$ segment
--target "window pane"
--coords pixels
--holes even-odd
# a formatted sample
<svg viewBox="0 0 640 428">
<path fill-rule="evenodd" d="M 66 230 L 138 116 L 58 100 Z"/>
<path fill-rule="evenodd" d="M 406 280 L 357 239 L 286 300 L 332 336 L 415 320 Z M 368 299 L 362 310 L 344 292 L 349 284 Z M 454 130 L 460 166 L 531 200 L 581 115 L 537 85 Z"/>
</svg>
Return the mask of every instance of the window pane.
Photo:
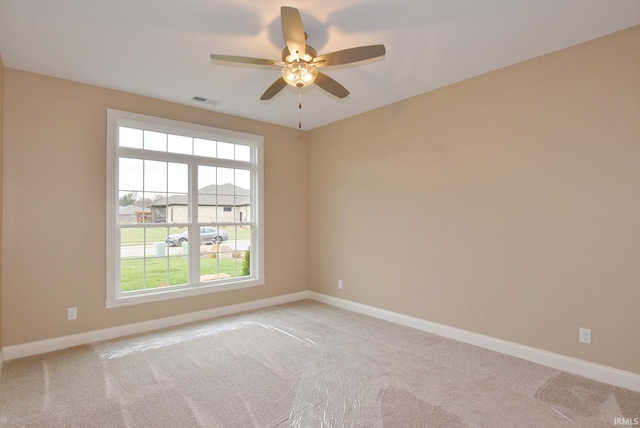
<svg viewBox="0 0 640 428">
<path fill-rule="evenodd" d="M 164 197 L 165 198 L 160 198 L 156 201 L 149 204 L 150 216 L 150 221 L 153 223 L 161 223 L 170 222 L 168 219 L 168 205 L 167 207 L 168 198 Z"/>
<path fill-rule="evenodd" d="M 200 195 L 200 200 L 198 208 L 198 218 L 200 222 L 205 222 L 212 223 L 220 221 L 217 214 L 216 199 L 216 195 Z"/>
<path fill-rule="evenodd" d="M 243 223 L 252 221 L 249 214 L 250 210 L 249 197 L 238 197 L 237 202 L 238 206 L 235 207 L 236 222 Z"/>
<path fill-rule="evenodd" d="M 143 191 L 143 161 L 139 159 L 123 158 L 119 158 L 119 190 L 124 191 L 136 192 Z"/>
<path fill-rule="evenodd" d="M 237 273 L 235 254 L 231 250 L 229 246 L 224 243 L 220 245 L 205 246 L 201 254 L 200 262 L 201 282 L 207 282 L 231 278 L 238 276 Z"/>
<path fill-rule="evenodd" d="M 120 191 L 119 194 L 119 207 L 122 208 L 133 205 L 142 205 L 142 200 L 140 194 L 136 192 Z"/>
<path fill-rule="evenodd" d="M 230 168 L 226 168 L 218 167 L 217 170 L 217 184 L 222 185 L 229 184 L 233 185 L 235 182 L 235 170 Z M 219 186 L 219 190 L 218 193 L 233 194 L 233 186 Z M 222 190 L 223 187 L 226 190 Z"/>
<path fill-rule="evenodd" d="M 213 185 L 217 184 L 217 168 L 215 167 L 199 165 L 198 168 L 198 185 L 199 189 L 204 190 Z M 215 189 L 209 189 L 204 193 L 215 193 Z"/>
<path fill-rule="evenodd" d="M 251 185 L 251 174 L 249 170 L 239 169 L 235 169 L 235 185 L 240 188 L 244 190 L 243 195 L 249 196 Z"/>
<path fill-rule="evenodd" d="M 236 181 L 235 208 L 235 221 L 241 223 L 251 221 L 249 217 L 251 206 L 250 175 L 251 177 L 250 171 L 237 169 L 236 172 Z"/>
<path fill-rule="evenodd" d="M 250 182 L 251 174 L 250 170 L 205 166 L 199 165 L 198 169 L 199 191 L 199 204 L 198 217 L 200 222 L 249 222 L 248 214 L 250 210 Z M 243 188 L 237 184 L 242 184 Z"/>
<path fill-rule="evenodd" d="M 186 228 L 143 227 L 121 229 L 121 245 L 120 254 L 121 258 L 120 283 L 120 290 L 124 292 L 186 284 L 188 259 L 183 253 L 181 246 L 172 246 L 167 243 L 167 237 L 186 232 Z"/>
<path fill-rule="evenodd" d="M 235 200 L 234 202 L 235 187 L 232 183 L 233 179 L 229 180 L 231 181 L 225 180 L 225 184 L 219 185 L 217 187 L 217 210 L 218 222 L 234 222 L 234 211 Z M 218 173 L 219 177 L 229 175 L 228 173 L 229 169 L 225 168 L 218 168 Z"/>
<path fill-rule="evenodd" d="M 128 224 L 141 223 L 150 221 L 150 213 L 148 209 L 144 210 L 142 209 L 143 201 L 139 193 L 132 193 L 124 191 L 126 192 L 119 192 L 119 202 L 118 223 L 123 224 Z M 145 216 L 147 217 L 146 220 L 143 216 L 143 211 Z"/>
<path fill-rule="evenodd" d="M 188 283 L 188 257 L 181 255 L 181 249 L 176 249 L 175 253 L 176 255 L 172 257 L 169 257 L 169 272 L 168 270 L 169 285 L 182 285 Z"/>
<path fill-rule="evenodd" d="M 167 135 L 164 133 L 155 132 L 151 131 L 144 131 L 144 149 L 151 150 L 167 152 Z"/>
<path fill-rule="evenodd" d="M 120 287 L 121 291 L 133 291 L 140 290 L 145 288 L 145 268 L 144 264 L 145 252 L 145 227 L 137 227 L 135 228 L 123 228 L 120 232 L 120 251 L 121 265 L 120 276 Z"/>
<path fill-rule="evenodd" d="M 147 192 L 167 192 L 167 162 L 153 161 L 146 160 L 144 163 L 144 190 Z"/>
<path fill-rule="evenodd" d="M 143 131 L 138 129 L 134 129 L 125 127 L 119 127 L 118 132 L 118 142 L 121 147 L 126 147 L 137 148 L 142 149 L 143 145 Z"/>
<path fill-rule="evenodd" d="M 210 157 L 216 158 L 216 141 L 195 138 L 193 139 L 194 149 L 194 155 Z"/>
<path fill-rule="evenodd" d="M 182 245 L 188 242 L 188 227 L 173 227 L 168 229 L 163 238 L 169 248 L 173 248 L 180 249 L 180 252 L 175 252 L 175 255 L 183 255 L 183 250 L 187 250 Z"/>
<path fill-rule="evenodd" d="M 223 159 L 228 159 L 233 160 L 235 157 L 234 148 L 234 144 L 222 142 L 218 142 L 217 147 L 217 157 Z"/>
<path fill-rule="evenodd" d="M 145 284 L 145 288 L 153 288 L 164 287 L 168 285 L 168 265 L 166 257 L 159 258 L 150 256 L 145 259 L 145 273 L 146 277 Z"/>
<path fill-rule="evenodd" d="M 189 202 L 188 194 L 171 193 L 173 194 L 166 194 L 148 205 L 152 222 L 157 223 L 163 222 L 172 223 L 187 223 L 189 220 L 189 211 L 188 207 Z"/>
<path fill-rule="evenodd" d="M 220 231 L 225 233 L 227 238 L 218 245 L 213 245 L 207 250 L 203 250 L 201 254 L 200 266 L 201 270 L 201 282 L 206 282 L 235 277 L 250 275 L 250 256 L 249 252 L 251 240 L 251 227 L 247 226 L 227 226 L 225 227 L 220 227 Z"/>
<path fill-rule="evenodd" d="M 146 288 L 156 288 L 167 287 L 177 285 L 183 285 L 188 283 L 188 257 L 184 255 L 181 247 L 175 248 L 167 247 L 165 243 L 155 243 L 155 248 L 156 252 L 151 256 L 147 256 L 146 263 Z"/>
<path fill-rule="evenodd" d="M 250 254 L 252 230 L 251 226 L 236 226 L 235 236 L 236 242 L 236 251 L 239 252 L 239 276 L 247 276 L 251 275 L 250 262 Z"/>
<path fill-rule="evenodd" d="M 251 159 L 251 153 L 250 148 L 249 146 L 236 144 L 235 147 L 235 158 L 236 160 L 249 162 Z"/>
<path fill-rule="evenodd" d="M 120 264 L 120 291 L 124 292 L 140 290 L 145 288 L 144 279 L 144 258 L 122 258 Z"/>
<path fill-rule="evenodd" d="M 187 193 L 188 191 L 188 165 L 179 163 L 168 163 L 168 192 Z"/>
<path fill-rule="evenodd" d="M 192 154 L 193 150 L 193 139 L 190 137 L 181 136 L 169 134 L 168 137 L 168 151 L 172 153 Z"/>
<path fill-rule="evenodd" d="M 198 198 L 198 218 L 200 222 L 217 222 L 217 188 L 216 184 L 217 171 L 216 167 L 198 165 L 198 172 L 199 193 Z"/>
</svg>

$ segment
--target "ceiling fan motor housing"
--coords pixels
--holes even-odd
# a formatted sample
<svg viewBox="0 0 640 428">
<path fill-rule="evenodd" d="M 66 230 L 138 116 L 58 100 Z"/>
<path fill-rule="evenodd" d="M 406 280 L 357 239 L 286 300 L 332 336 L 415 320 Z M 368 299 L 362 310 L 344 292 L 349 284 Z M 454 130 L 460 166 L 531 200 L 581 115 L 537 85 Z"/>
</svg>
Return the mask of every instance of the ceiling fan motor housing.
<svg viewBox="0 0 640 428">
<path fill-rule="evenodd" d="M 282 52 L 282 60 L 288 64 L 299 60 L 304 62 L 311 63 L 316 56 L 317 58 L 317 51 L 313 48 L 308 45 L 305 45 L 305 53 L 303 57 L 299 57 L 298 53 L 293 54 L 289 51 L 288 47 L 285 47 Z"/>
</svg>

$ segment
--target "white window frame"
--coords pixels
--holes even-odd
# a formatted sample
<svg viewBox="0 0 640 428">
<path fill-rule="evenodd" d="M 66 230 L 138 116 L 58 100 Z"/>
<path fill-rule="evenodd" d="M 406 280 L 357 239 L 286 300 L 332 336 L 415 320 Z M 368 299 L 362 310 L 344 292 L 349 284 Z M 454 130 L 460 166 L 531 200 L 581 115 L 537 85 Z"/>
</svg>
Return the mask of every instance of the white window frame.
<svg viewBox="0 0 640 428">
<path fill-rule="evenodd" d="M 121 111 L 107 109 L 107 165 L 106 266 L 106 307 L 109 308 L 205 294 L 259 285 L 264 285 L 264 245 L 263 190 L 264 186 L 263 161 L 263 136 L 244 133 Z M 142 149 L 120 148 L 118 142 L 118 130 L 120 126 L 187 136 L 250 146 L 251 150 L 251 162 L 245 162 L 214 158 L 203 158 L 193 155 L 186 155 L 193 158 L 190 169 L 190 190 L 192 206 L 197 207 L 197 183 L 197 173 L 193 172 L 195 163 L 216 166 L 229 167 L 240 166 L 251 171 L 252 180 L 251 187 L 251 242 L 250 275 L 207 282 L 194 282 L 184 285 L 125 292 L 120 292 L 120 242 L 118 166 L 120 157 L 138 151 L 137 155 L 145 159 L 158 159 L 158 152 Z M 198 236 L 199 225 L 197 217 L 197 209 L 192 209 L 190 229 L 193 237 Z M 195 274 L 199 270 L 197 257 L 190 257 L 190 278 L 199 278 Z M 188 243 L 189 247 L 189 254 L 199 254 L 199 239 L 190 239 Z M 161 158 L 170 161 L 174 161 L 174 154 L 170 153 L 160 152 Z M 175 155 L 183 163 L 185 155 Z"/>
</svg>

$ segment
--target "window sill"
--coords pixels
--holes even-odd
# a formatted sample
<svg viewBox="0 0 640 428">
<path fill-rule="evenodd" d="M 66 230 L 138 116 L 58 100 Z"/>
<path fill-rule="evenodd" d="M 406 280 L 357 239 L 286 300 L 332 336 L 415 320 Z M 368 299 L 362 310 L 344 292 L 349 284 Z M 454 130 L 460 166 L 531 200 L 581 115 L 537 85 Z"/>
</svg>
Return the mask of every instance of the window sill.
<svg viewBox="0 0 640 428">
<path fill-rule="evenodd" d="M 177 287 L 173 289 L 164 288 L 160 291 L 147 291 L 122 294 L 113 298 L 108 298 L 105 303 L 107 309 L 132 305 L 154 302 L 201 295 L 250 287 L 264 285 L 264 279 L 248 279 L 221 283 L 201 283 L 195 286 L 191 286 Z"/>
</svg>

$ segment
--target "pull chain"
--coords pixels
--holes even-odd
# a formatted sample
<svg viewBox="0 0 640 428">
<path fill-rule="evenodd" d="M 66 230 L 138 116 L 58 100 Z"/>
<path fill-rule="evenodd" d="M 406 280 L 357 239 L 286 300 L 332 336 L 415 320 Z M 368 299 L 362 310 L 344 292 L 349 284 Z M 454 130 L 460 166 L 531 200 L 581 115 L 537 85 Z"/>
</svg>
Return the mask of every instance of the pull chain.
<svg viewBox="0 0 640 428">
<path fill-rule="evenodd" d="M 301 129 L 302 113 L 302 91 L 300 88 L 299 93 L 299 105 L 298 103 L 299 111 L 299 129 Z"/>
</svg>

